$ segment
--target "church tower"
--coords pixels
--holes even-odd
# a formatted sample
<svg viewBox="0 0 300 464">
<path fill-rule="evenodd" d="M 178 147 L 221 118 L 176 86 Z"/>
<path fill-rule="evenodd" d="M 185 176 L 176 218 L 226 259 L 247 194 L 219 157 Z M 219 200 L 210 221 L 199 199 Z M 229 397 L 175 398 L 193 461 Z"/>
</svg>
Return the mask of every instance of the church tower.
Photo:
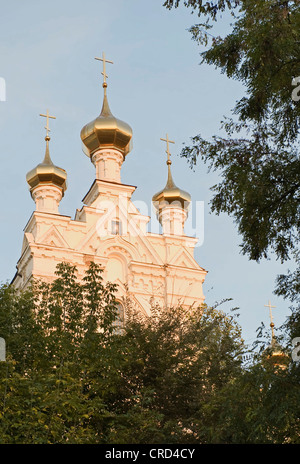
<svg viewBox="0 0 300 464">
<path fill-rule="evenodd" d="M 46 133 L 45 142 L 46 140 L 46 147 L 45 156 L 43 162 L 37 166 L 27 174 L 26 179 L 30 187 L 30 193 L 36 204 L 36 210 L 39 211 L 54 213 L 58 213 L 59 204 L 67 187 L 66 181 L 67 175 L 65 170 L 54 165 L 50 157 L 49 144 L 50 140 L 49 131 L 49 118 L 55 119 L 54 115 L 50 117 L 48 109 L 46 115 L 39 115 L 47 118 Z"/>
<path fill-rule="evenodd" d="M 17 288 L 22 289 L 28 286 L 32 278 L 50 281 L 54 279 L 57 264 L 64 261 L 76 266 L 78 271 L 78 277 L 82 278 L 91 260 L 100 265 L 104 271 L 104 280 L 118 284 L 118 299 L 121 303 L 124 297 L 129 297 L 136 308 L 145 312 L 149 311 L 151 300 L 163 307 L 180 304 L 185 307 L 200 306 L 204 300 L 202 286 L 207 272 L 194 260 L 194 249 L 197 242 L 197 238 L 187 236 L 183 230 L 191 201 L 190 195 L 176 186 L 172 178 L 169 144 L 173 143 L 168 137 L 161 139 L 167 143 L 167 182 L 165 188 L 153 196 L 152 200 L 162 229 L 162 234 L 146 230 L 151 217 L 141 214 L 132 201 L 135 186 L 122 183 L 121 178 L 122 165 L 132 148 L 132 130 L 130 126 L 113 115 L 108 104 L 106 64 L 110 62 L 103 53 L 102 58 L 95 58 L 103 62 L 103 102 L 100 114 L 81 129 L 81 137 L 83 150 L 95 167 L 95 178 L 83 201 L 83 206 L 76 210 L 75 219 L 59 214 L 59 204 L 66 190 L 66 172 L 52 163 L 49 150 L 49 119 L 55 118 L 47 113 L 46 138 L 46 151 L 44 161 L 27 174 L 27 179 L 36 207 L 25 228 L 21 256 L 17 264 L 17 272 L 12 283 Z"/>
<path fill-rule="evenodd" d="M 187 218 L 187 213 L 191 200 L 190 194 L 178 188 L 175 184 L 172 177 L 171 168 L 172 163 L 170 159 L 169 143 L 175 143 L 168 139 L 168 133 L 165 139 L 160 139 L 167 142 L 167 148 L 166 152 L 168 158 L 166 163 L 168 167 L 168 176 L 165 188 L 153 196 L 152 200 L 157 212 L 157 216 L 162 227 L 164 235 L 184 235 L 184 224 Z"/>
<path fill-rule="evenodd" d="M 275 326 L 273 320 L 272 309 L 276 307 L 272 305 L 269 299 L 268 305 L 263 305 L 269 308 L 270 319 L 271 321 L 270 325 L 271 331 L 271 342 L 269 346 L 263 351 L 262 356 L 262 362 L 265 367 L 271 367 L 275 372 L 279 369 L 286 369 L 290 362 L 289 356 L 284 351 L 282 347 L 278 342 L 275 336 L 274 329 Z"/>
</svg>

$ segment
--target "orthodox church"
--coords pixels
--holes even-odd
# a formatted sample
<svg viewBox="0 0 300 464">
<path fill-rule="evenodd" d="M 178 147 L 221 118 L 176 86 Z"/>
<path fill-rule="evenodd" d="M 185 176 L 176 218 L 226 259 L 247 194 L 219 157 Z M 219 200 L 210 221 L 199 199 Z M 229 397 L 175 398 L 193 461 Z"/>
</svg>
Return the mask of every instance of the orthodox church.
<svg viewBox="0 0 300 464">
<path fill-rule="evenodd" d="M 43 161 L 28 173 L 26 177 L 35 208 L 24 230 L 24 236 L 20 259 L 17 264 L 17 271 L 12 283 L 17 289 L 25 289 L 33 278 L 49 281 L 55 279 L 55 270 L 58 263 L 67 262 L 77 267 L 78 277 L 82 278 L 91 261 L 99 264 L 103 269 L 104 280 L 118 284 L 117 298 L 121 305 L 125 296 L 130 298 L 134 306 L 139 310 L 148 312 L 152 301 L 163 307 L 179 305 L 186 307 L 202 305 L 204 298 L 202 287 L 207 271 L 198 265 L 194 257 L 194 249 L 198 238 L 186 236 L 184 228 L 191 200 L 190 195 L 176 186 L 172 177 L 168 135 L 166 139 L 168 156 L 166 174 L 167 181 L 165 187 L 153 196 L 152 200 L 161 226 L 161 233 L 151 233 L 146 229 L 151 217 L 140 214 L 131 199 L 137 187 L 122 183 L 121 178 L 122 165 L 131 151 L 132 143 L 132 130 L 129 125 L 113 116 L 108 103 L 106 73 L 105 65 L 108 61 L 103 53 L 102 58 L 96 58 L 103 62 L 103 103 L 100 115 L 81 129 L 81 137 L 83 150 L 95 167 L 95 179 L 83 199 L 82 207 L 76 210 L 74 218 L 60 214 L 59 205 L 67 189 L 67 172 L 53 163 L 50 154 L 49 119 L 54 118 L 48 112 L 44 115 L 47 119 L 45 143 L 45 155 Z"/>
</svg>

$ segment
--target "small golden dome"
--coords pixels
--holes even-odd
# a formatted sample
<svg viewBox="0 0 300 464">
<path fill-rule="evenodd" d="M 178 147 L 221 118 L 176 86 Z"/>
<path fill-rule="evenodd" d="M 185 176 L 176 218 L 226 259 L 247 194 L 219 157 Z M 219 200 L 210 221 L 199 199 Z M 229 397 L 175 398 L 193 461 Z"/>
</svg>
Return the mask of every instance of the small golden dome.
<svg viewBox="0 0 300 464">
<path fill-rule="evenodd" d="M 283 369 L 287 367 L 290 361 L 288 354 L 286 353 L 285 352 L 274 336 L 272 336 L 272 340 L 270 345 L 264 350 L 262 354 L 262 359 L 265 366 L 269 365 L 270 366 L 283 368 Z"/>
<path fill-rule="evenodd" d="M 269 304 L 264 306 L 269 308 L 271 321 L 270 325 L 271 329 L 271 344 L 263 351 L 262 356 L 263 365 L 275 368 L 279 368 L 284 369 L 288 366 L 289 362 L 289 356 L 284 350 L 278 342 L 275 336 L 274 329 L 275 326 L 272 319 L 272 308 L 275 308 L 275 306 L 271 306 L 270 300 Z"/>
<path fill-rule="evenodd" d="M 188 210 L 191 199 L 190 194 L 176 186 L 173 180 L 171 172 L 171 161 L 169 160 L 167 161 L 168 169 L 168 177 L 167 182 L 165 188 L 157 193 L 153 196 L 152 200 L 158 212 L 166 205 L 171 204 L 174 206 L 179 206 L 183 209 Z"/>
<path fill-rule="evenodd" d="M 91 157 L 95 151 L 104 148 L 113 148 L 118 150 L 123 154 L 124 158 L 131 150 L 132 146 L 131 142 L 132 136 L 132 130 L 129 125 L 113 116 L 110 110 L 107 97 L 106 90 L 107 86 L 105 82 L 103 85 L 104 91 L 104 96 L 102 109 L 100 115 L 94 120 L 83 127 L 80 134 L 83 144 L 83 151 L 87 156 Z"/>
<path fill-rule="evenodd" d="M 31 193 L 33 189 L 40 185 L 54 185 L 61 188 L 63 195 L 67 188 L 67 174 L 65 170 L 61 168 L 54 165 L 50 157 L 49 148 L 49 144 L 50 138 L 48 135 L 45 137 L 46 145 L 46 149 L 45 156 L 43 162 L 38 165 L 33 169 L 26 174 L 26 179 L 30 187 Z"/>
</svg>

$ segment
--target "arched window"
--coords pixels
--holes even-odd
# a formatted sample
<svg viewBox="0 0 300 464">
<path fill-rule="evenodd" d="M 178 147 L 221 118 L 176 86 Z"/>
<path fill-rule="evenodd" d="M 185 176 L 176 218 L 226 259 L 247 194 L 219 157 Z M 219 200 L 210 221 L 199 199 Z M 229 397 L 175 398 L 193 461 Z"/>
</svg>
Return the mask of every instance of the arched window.
<svg viewBox="0 0 300 464">
<path fill-rule="evenodd" d="M 119 334 L 121 334 L 122 330 L 124 326 L 125 317 L 125 313 L 124 306 L 119 302 L 117 302 L 117 318 L 114 320 L 113 325 L 114 329 L 114 333 Z"/>
<path fill-rule="evenodd" d="M 111 223 L 111 231 L 112 235 L 122 235 L 122 225 L 121 221 L 117 220 L 113 220 Z"/>
</svg>

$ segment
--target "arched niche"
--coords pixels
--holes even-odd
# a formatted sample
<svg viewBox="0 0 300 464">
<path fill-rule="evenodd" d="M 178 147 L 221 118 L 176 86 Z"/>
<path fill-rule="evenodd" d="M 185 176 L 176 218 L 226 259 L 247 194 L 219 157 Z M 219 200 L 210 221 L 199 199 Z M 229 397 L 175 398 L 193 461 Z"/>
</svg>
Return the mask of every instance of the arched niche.
<svg viewBox="0 0 300 464">
<path fill-rule="evenodd" d="M 113 253 L 108 256 L 108 259 L 105 270 L 105 280 L 113 283 L 114 282 L 118 280 L 123 283 L 127 283 L 127 263 L 124 257 L 117 253 Z"/>
</svg>

